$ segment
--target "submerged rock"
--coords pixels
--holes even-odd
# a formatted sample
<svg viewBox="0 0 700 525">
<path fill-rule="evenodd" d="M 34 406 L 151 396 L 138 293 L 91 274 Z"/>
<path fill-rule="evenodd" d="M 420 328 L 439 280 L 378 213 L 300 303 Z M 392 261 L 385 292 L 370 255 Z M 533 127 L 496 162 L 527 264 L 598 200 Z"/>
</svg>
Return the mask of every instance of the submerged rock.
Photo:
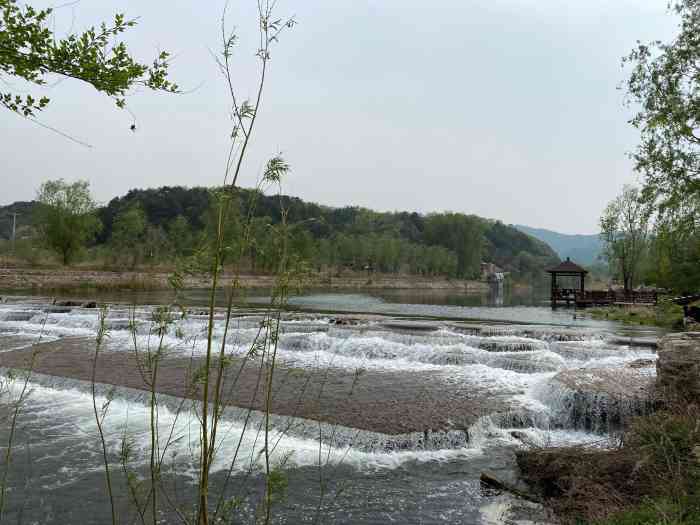
<svg viewBox="0 0 700 525">
<path fill-rule="evenodd" d="M 57 307 L 79 307 L 83 304 L 81 302 L 69 300 L 63 300 L 57 301 L 55 300 L 53 304 Z"/>
<path fill-rule="evenodd" d="M 655 366 L 655 360 L 651 359 L 646 359 L 642 358 L 629 362 L 626 366 L 633 369 L 648 368 Z"/>
<path fill-rule="evenodd" d="M 439 330 L 439 325 L 435 323 L 421 321 L 405 320 L 398 319 L 396 320 L 386 321 L 380 324 L 384 327 L 393 330 L 406 331 L 429 332 Z"/>
<path fill-rule="evenodd" d="M 46 313 L 70 313 L 73 309 L 70 307 L 55 306 L 51 306 L 46 308 L 43 311 Z"/>
<path fill-rule="evenodd" d="M 491 352 L 528 352 L 546 349 L 549 345 L 539 340 L 510 336 L 483 338 L 478 344 L 478 348 Z"/>
</svg>

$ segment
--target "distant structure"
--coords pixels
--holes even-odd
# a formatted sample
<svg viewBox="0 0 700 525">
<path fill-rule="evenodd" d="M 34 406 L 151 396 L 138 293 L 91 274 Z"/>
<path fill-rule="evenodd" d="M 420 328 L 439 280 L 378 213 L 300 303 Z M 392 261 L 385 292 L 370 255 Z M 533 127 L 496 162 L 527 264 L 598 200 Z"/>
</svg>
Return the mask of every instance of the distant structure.
<svg viewBox="0 0 700 525">
<path fill-rule="evenodd" d="M 563 303 L 568 306 L 576 302 L 577 295 L 580 297 L 585 297 L 585 277 L 588 272 L 585 269 L 573 262 L 568 257 L 558 265 L 547 270 L 551 277 L 551 303 L 553 308 Z M 561 277 L 567 278 L 568 287 L 560 287 L 558 279 Z M 577 286 L 571 286 L 572 277 L 578 279 Z"/>
<path fill-rule="evenodd" d="M 585 278 L 588 271 L 568 258 L 558 265 L 547 270 L 551 277 L 551 304 L 553 308 L 561 304 L 574 305 L 579 307 L 613 305 L 656 304 L 658 299 L 656 290 L 634 290 L 627 292 L 623 290 L 585 290 Z M 565 286 L 561 286 L 560 278 L 565 278 Z"/>
<path fill-rule="evenodd" d="M 502 281 L 506 273 L 506 272 L 495 264 L 488 262 L 484 262 L 482 261 L 480 265 L 481 280 L 486 281 Z"/>
</svg>

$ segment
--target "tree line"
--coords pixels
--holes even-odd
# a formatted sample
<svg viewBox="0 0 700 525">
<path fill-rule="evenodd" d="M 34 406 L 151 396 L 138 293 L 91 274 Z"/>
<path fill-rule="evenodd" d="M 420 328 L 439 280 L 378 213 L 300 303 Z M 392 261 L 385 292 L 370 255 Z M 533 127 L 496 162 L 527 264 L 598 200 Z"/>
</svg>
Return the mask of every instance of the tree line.
<svg viewBox="0 0 700 525">
<path fill-rule="evenodd" d="M 238 189 L 166 187 L 150 189 L 134 189 L 101 207 L 92 198 L 87 181 L 69 183 L 59 179 L 45 182 L 40 188 L 31 213 L 35 235 L 32 245 L 51 248 L 63 264 L 71 264 L 90 255 L 115 266 L 132 268 L 149 264 L 166 264 L 176 258 L 194 257 L 206 251 L 208 243 L 217 235 L 219 202 L 223 197 L 232 200 L 226 220 L 226 234 L 223 264 L 238 264 L 248 272 L 273 272 L 276 262 L 277 227 L 285 214 L 289 251 L 318 271 L 339 272 L 344 270 L 473 279 L 480 278 L 482 261 L 491 262 L 520 279 L 541 279 L 545 267 L 556 263 L 559 259 L 549 246 L 501 222 L 458 213 L 379 212 L 355 206 L 334 208 L 283 195 L 268 195 L 256 189 Z"/>
</svg>

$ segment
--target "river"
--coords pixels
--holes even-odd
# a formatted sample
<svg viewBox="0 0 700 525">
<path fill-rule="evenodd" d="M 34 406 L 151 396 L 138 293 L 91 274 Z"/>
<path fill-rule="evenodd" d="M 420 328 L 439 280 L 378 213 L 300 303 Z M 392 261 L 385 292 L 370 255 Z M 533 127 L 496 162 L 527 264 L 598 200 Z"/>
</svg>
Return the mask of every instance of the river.
<svg viewBox="0 0 700 525">
<path fill-rule="evenodd" d="M 505 298 L 454 294 L 356 291 L 345 293 L 313 292 L 290 299 L 290 310 L 282 319 L 277 359 L 281 370 L 288 372 L 280 382 L 271 429 L 273 462 L 286 482 L 284 496 L 274 506 L 274 523 L 444 523 L 487 524 L 506 523 L 510 499 L 480 487 L 479 476 L 485 469 L 505 479 L 514 479 L 513 450 L 521 447 L 584 443 L 609 447 L 622 420 L 644 410 L 644 400 L 623 394 L 653 379 L 656 354 L 648 341 L 662 334 L 653 328 L 637 329 L 589 319 L 579 311 L 548 308 L 538 296 Z M 20 413 L 9 475 L 5 519 L 11 523 L 106 523 L 110 520 L 89 384 L 62 354 L 83 355 L 88 362 L 98 323 L 98 310 L 76 306 L 56 308 L 47 297 L 4 295 L 0 308 L 0 365 L 4 366 L 39 342 L 49 348 L 45 369 L 30 378 L 30 394 Z M 226 410 L 214 468 L 213 487 L 238 504 L 236 514 L 242 522 L 254 522 L 262 489 L 261 414 L 232 406 Z M 119 465 L 119 453 L 126 435 L 131 451 L 129 467 L 145 484 L 150 436 L 146 397 L 127 374 L 114 372 L 116 388 L 98 387 L 98 408 L 109 402 L 105 431 L 115 482 L 118 512 L 124 524 L 137 520 Z M 187 504 L 191 499 L 198 447 L 197 420 L 188 404 L 182 405 L 176 384 L 159 397 L 161 439 L 172 438 L 166 449 L 162 488 L 173 503 Z M 109 335 L 105 349 L 117 369 L 134 344 L 128 321 L 132 315 L 142 322 L 135 339 L 142 348 L 152 343 L 153 333 L 147 325 L 155 306 L 171 299 L 162 292 L 86 295 L 79 297 L 110 302 L 107 321 Z M 190 315 L 176 323 L 164 339 L 172 363 L 203 356 L 206 292 L 188 289 L 183 296 Z M 225 344 L 232 358 L 245 356 L 258 328 L 265 293 L 253 290 L 237 308 L 234 327 Z M 296 376 L 306 372 L 323 373 L 327 382 L 311 397 L 295 397 L 300 383 Z M 165 498 L 158 519 L 163 523 L 180 522 Z M 22 382 L 15 380 L 5 394 L 4 415 L 8 413 L 7 399 L 17 395 Z M 223 338 L 223 320 L 217 322 L 213 336 L 217 343 Z M 9 428 L 6 422 L 0 432 L 0 443 L 7 444 Z"/>
</svg>

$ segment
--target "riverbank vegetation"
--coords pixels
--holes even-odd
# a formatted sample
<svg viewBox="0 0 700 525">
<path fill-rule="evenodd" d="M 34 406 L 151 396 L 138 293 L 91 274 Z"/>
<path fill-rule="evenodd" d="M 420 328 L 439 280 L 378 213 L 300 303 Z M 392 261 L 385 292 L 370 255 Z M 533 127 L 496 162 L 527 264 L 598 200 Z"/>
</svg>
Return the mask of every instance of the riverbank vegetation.
<svg viewBox="0 0 700 525">
<path fill-rule="evenodd" d="M 378 212 L 358 207 L 334 208 L 306 202 L 296 197 L 265 195 L 256 189 L 236 188 L 227 192 L 230 205 L 226 218 L 227 247 L 220 262 L 225 266 L 232 263 L 232 254 L 239 252 L 241 234 L 248 229 L 255 241 L 245 248 L 241 262 L 243 272 L 269 274 L 277 267 L 274 230 L 281 222 L 283 209 L 287 215 L 290 252 L 330 279 L 346 273 L 409 275 L 463 279 L 481 279 L 481 262 L 489 262 L 523 283 L 543 281 L 545 268 L 558 262 L 558 257 L 547 245 L 503 223 L 458 213 L 436 213 L 425 215 L 406 212 Z M 85 260 L 91 268 L 116 269 L 142 269 L 172 267 L 173 261 L 194 256 L 202 250 L 216 233 L 218 203 L 223 189 L 163 187 L 155 189 L 133 190 L 101 207 L 78 215 L 94 227 L 85 235 L 65 221 L 50 221 L 45 218 L 48 199 L 42 190 L 42 202 L 13 204 L 4 211 L 12 214 L 12 207 L 21 207 L 25 216 L 15 248 L 15 256 L 28 265 L 40 265 L 48 262 L 74 264 Z M 43 186 L 63 191 L 78 185 L 84 202 L 92 202 L 87 186 L 80 182 L 69 185 L 60 181 L 50 181 Z M 71 246 L 68 255 L 57 247 Z M 9 240 L 4 248 L 10 251 Z M 10 233 L 4 224 L 6 237 Z"/>
<path fill-rule="evenodd" d="M 641 189 L 626 187 L 621 196 L 614 200 L 601 218 L 610 264 L 627 286 L 630 281 L 651 284 L 680 293 L 700 290 L 700 116 L 697 109 L 700 105 L 700 79 L 697 68 L 700 57 L 700 44 L 697 38 L 700 27 L 700 6 L 696 0 L 678 0 L 670 3 L 670 9 L 679 18 L 678 33 L 667 42 L 640 43 L 623 61 L 629 72 L 626 88 L 628 99 L 635 112 L 630 122 L 640 132 L 640 142 L 632 155 L 636 171 L 643 177 Z"/>
<path fill-rule="evenodd" d="M 647 325 L 664 327 L 669 329 L 678 330 L 683 330 L 683 308 L 671 302 L 667 299 L 661 299 L 657 305 L 634 305 L 599 307 L 589 308 L 585 311 L 591 318 L 603 320 L 615 321 L 633 325 Z"/>
<path fill-rule="evenodd" d="M 671 2 L 670 8 L 680 21 L 678 34 L 668 42 L 640 43 L 622 62 L 631 70 L 626 85 L 629 101 L 634 104 L 636 112 L 630 122 L 640 133 L 640 142 L 632 156 L 636 170 L 642 177 L 641 187 L 626 185 L 619 196 L 612 200 L 601 215 L 600 224 L 605 256 L 612 275 L 623 284 L 626 293 L 640 285 L 651 286 L 674 295 L 691 295 L 700 291 L 700 147 L 698 107 L 700 103 L 700 79 L 697 75 L 697 63 L 700 58 L 700 48 L 696 36 L 700 28 L 700 6 L 693 0 Z M 654 324 L 675 329 L 682 329 L 680 308 L 663 302 L 655 307 L 612 307 L 589 310 L 590 316 L 636 324 Z"/>
<path fill-rule="evenodd" d="M 544 502 L 554 510 L 564 524 L 626 525 L 688 525 L 700 523 L 700 412 L 697 406 L 677 405 L 649 416 L 638 418 L 622 436 L 618 446 L 610 450 L 582 446 L 526 450 L 518 453 L 518 462 L 526 480 Z"/>
<path fill-rule="evenodd" d="M 668 42 L 640 43 L 623 61 L 632 68 L 627 84 L 628 94 L 637 111 L 631 122 L 640 132 L 640 142 L 633 155 L 636 170 L 644 177 L 641 189 L 626 187 L 600 217 L 610 267 L 629 290 L 637 281 L 655 285 L 680 293 L 700 290 L 700 117 L 697 110 L 700 104 L 700 81 L 697 65 L 700 60 L 700 4 L 695 0 L 679 0 L 671 3 L 671 9 L 680 19 L 678 34 Z M 683 377 L 684 372 L 695 381 L 698 373 L 689 359 L 675 367 L 667 380 L 675 383 L 676 392 L 671 396 L 660 387 L 656 393 L 656 412 L 636 419 L 622 434 L 618 446 L 607 450 L 585 447 L 565 447 L 547 450 L 533 449 L 519 453 L 518 459 L 525 478 L 544 501 L 553 508 L 564 523 L 608 525 L 694 525 L 700 522 L 700 415 L 696 388 Z M 668 324 L 678 312 L 677 307 L 662 302 L 658 307 L 590 310 L 593 315 L 631 322 Z"/>
</svg>

